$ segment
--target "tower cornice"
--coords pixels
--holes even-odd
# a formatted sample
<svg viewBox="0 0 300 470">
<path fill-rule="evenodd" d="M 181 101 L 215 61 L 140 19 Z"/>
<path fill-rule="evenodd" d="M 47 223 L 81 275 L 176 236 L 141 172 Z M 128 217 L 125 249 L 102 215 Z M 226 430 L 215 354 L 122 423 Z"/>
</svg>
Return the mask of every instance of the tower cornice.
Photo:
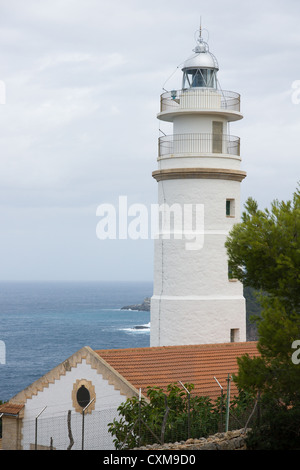
<svg viewBox="0 0 300 470">
<path fill-rule="evenodd" d="M 167 169 L 157 170 L 152 173 L 153 178 L 156 179 L 157 182 L 165 180 L 180 179 L 214 179 L 229 180 L 241 182 L 247 175 L 245 171 L 229 169 L 203 168 L 173 168 L 171 169 Z"/>
</svg>

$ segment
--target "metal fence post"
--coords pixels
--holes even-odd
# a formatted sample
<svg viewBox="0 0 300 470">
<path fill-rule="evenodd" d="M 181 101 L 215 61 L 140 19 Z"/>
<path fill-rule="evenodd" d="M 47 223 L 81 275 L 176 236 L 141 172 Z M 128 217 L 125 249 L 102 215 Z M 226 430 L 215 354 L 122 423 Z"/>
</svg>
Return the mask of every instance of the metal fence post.
<svg viewBox="0 0 300 470">
<path fill-rule="evenodd" d="M 183 387 L 187 394 L 188 398 L 188 438 L 190 438 L 191 432 L 191 428 L 190 411 L 190 393 L 189 391 L 180 380 L 179 382 L 182 387 Z"/>
<path fill-rule="evenodd" d="M 141 387 L 139 390 L 139 435 L 138 444 L 140 448 L 141 442 Z"/>
<path fill-rule="evenodd" d="M 38 419 L 39 417 L 47 407 L 48 406 L 45 406 L 36 417 L 35 420 L 35 450 L 37 450 L 37 435 L 38 423 Z"/>
<path fill-rule="evenodd" d="M 223 388 L 222 386 L 215 376 L 214 377 L 215 380 L 219 386 L 221 391 L 220 402 L 220 410 L 221 426 L 221 431 L 223 431 Z"/>
<path fill-rule="evenodd" d="M 227 432 L 229 428 L 229 417 L 230 399 L 230 382 L 231 378 L 228 373 L 227 384 L 227 395 L 226 412 L 226 423 L 225 432 Z"/>
<path fill-rule="evenodd" d="M 95 399 L 94 397 L 83 409 L 82 412 L 82 450 L 84 450 L 84 418 L 86 409 L 88 408 Z"/>
</svg>

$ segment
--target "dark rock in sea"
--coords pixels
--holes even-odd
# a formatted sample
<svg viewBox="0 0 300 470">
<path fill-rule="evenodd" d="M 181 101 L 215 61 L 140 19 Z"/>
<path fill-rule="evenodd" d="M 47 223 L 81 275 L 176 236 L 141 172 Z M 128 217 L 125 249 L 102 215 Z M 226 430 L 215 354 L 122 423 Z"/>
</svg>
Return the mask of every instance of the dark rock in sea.
<svg viewBox="0 0 300 470">
<path fill-rule="evenodd" d="M 150 298 L 145 298 L 142 304 L 137 304 L 125 306 L 120 309 L 122 310 L 126 310 L 143 311 L 150 311 Z"/>
</svg>

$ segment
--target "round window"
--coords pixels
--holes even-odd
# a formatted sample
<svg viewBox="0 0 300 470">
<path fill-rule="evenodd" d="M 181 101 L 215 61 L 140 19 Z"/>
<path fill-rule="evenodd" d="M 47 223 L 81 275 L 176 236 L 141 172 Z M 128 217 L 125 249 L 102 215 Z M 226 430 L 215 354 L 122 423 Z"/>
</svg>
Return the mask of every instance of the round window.
<svg viewBox="0 0 300 470">
<path fill-rule="evenodd" d="M 90 394 L 88 389 L 83 385 L 80 385 L 82 386 L 78 389 L 76 397 L 78 403 L 80 407 L 84 408 L 85 407 L 88 405 L 91 399 L 90 398 Z"/>
</svg>

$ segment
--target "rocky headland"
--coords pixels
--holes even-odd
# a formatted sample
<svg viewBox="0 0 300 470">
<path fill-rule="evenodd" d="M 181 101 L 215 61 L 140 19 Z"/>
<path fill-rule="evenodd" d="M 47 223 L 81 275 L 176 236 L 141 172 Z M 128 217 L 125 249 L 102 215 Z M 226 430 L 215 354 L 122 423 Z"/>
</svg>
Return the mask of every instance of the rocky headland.
<svg viewBox="0 0 300 470">
<path fill-rule="evenodd" d="M 125 306 L 122 307 L 121 310 L 125 310 L 142 311 L 150 311 L 150 297 L 148 298 L 147 296 L 141 304 L 137 304 Z"/>
</svg>

